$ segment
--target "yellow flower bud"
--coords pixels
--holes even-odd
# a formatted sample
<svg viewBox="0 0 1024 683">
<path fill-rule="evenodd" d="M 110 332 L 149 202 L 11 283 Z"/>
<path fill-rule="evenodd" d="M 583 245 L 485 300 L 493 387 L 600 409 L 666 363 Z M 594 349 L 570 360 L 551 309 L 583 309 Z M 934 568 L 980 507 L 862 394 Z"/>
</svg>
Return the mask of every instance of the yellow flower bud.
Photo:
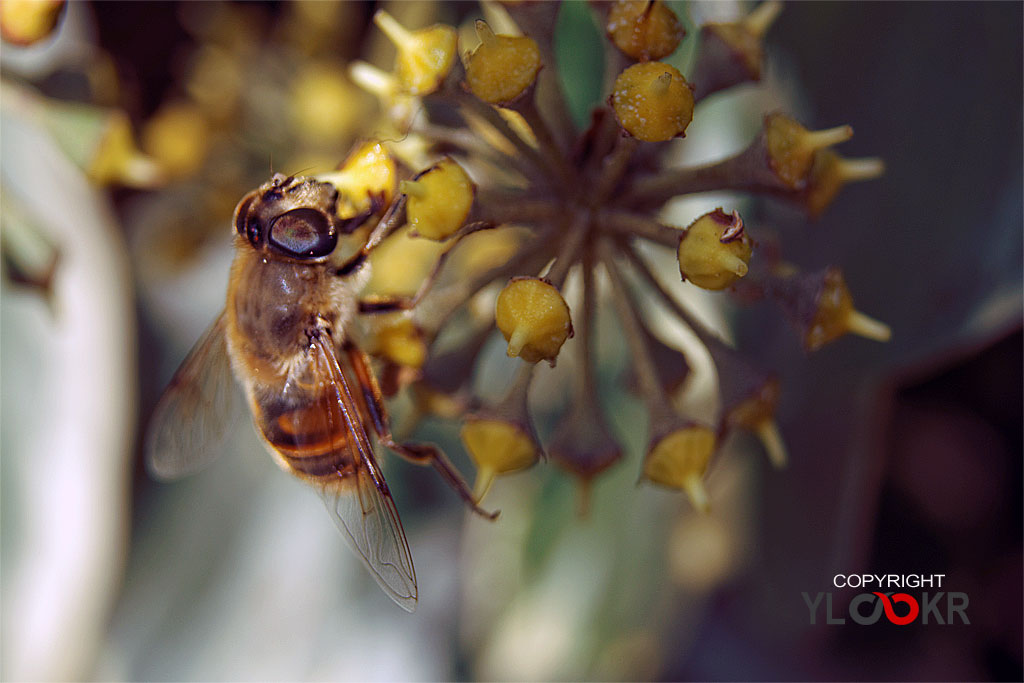
<svg viewBox="0 0 1024 683">
<path fill-rule="evenodd" d="M 467 235 L 461 239 L 459 248 L 452 251 L 446 270 L 458 277 L 469 278 L 501 265 L 511 259 L 534 234 L 527 229 L 506 226 L 499 229 L 476 232 Z"/>
<path fill-rule="evenodd" d="M 808 176 L 817 151 L 849 140 L 853 134 L 851 126 L 844 126 L 818 131 L 809 131 L 793 119 L 781 114 L 771 114 L 765 118 L 764 135 L 769 164 L 779 179 L 792 188 L 796 188 L 802 184 Z"/>
<path fill-rule="evenodd" d="M 643 141 L 664 141 L 683 135 L 692 118 L 694 103 L 693 92 L 679 71 L 670 65 L 658 62 L 648 62 L 634 65 L 624 70 L 615 81 L 611 99 L 615 114 L 621 126 L 631 135 Z"/>
<path fill-rule="evenodd" d="M 190 61 L 185 82 L 185 90 L 188 97 L 202 108 L 208 119 L 226 126 L 236 121 L 246 88 L 245 65 L 240 55 L 232 52 L 227 48 L 214 43 L 206 43 L 201 46 Z"/>
<path fill-rule="evenodd" d="M 659 60 L 673 53 L 685 34 L 685 30 L 672 10 L 662 2 L 643 0 L 616 0 L 610 8 L 606 28 L 607 34 L 615 45 L 626 55 L 638 61 Z"/>
<path fill-rule="evenodd" d="M 152 157 L 165 173 L 171 178 L 184 178 L 190 176 L 199 170 L 206 158 L 210 140 L 209 126 L 200 108 L 195 104 L 188 102 L 178 102 L 164 105 L 146 123 L 141 133 L 141 143 L 143 150 Z"/>
<path fill-rule="evenodd" d="M 410 227 L 404 226 L 374 249 L 369 256 L 370 268 L 370 277 L 364 289 L 368 294 L 411 296 L 416 293 L 433 268 L 444 249 L 444 245 L 434 241 L 415 238 L 410 236 Z"/>
<path fill-rule="evenodd" d="M 4 0 L 0 5 L 0 34 L 4 40 L 12 44 L 26 46 L 37 42 L 49 36 L 55 28 L 62 10 L 65 4 L 63 0 Z"/>
<path fill-rule="evenodd" d="M 530 363 L 546 360 L 553 363 L 565 341 L 573 335 L 569 308 L 558 289 L 541 279 L 532 277 L 518 277 L 511 280 L 500 293 L 497 299 L 495 313 L 496 324 L 508 343 L 507 353 L 511 357 L 518 357 Z"/>
<path fill-rule="evenodd" d="M 743 223 L 737 212 L 729 215 L 718 209 L 697 219 L 682 235 L 678 249 L 678 262 L 683 278 L 704 289 L 721 290 L 731 285 L 746 274 L 752 253 L 752 245 L 743 228 Z"/>
<path fill-rule="evenodd" d="M 724 419 L 726 426 L 753 430 L 756 425 L 764 420 L 773 418 L 780 391 L 778 380 L 773 378 L 762 384 L 757 392 L 744 398 L 736 405 L 731 407 Z"/>
<path fill-rule="evenodd" d="M 842 187 L 847 183 L 877 178 L 883 174 L 885 169 L 884 162 L 878 158 L 856 159 L 846 159 L 829 149 L 823 149 L 816 154 L 808 181 L 805 199 L 807 209 L 812 217 L 817 218 L 831 203 Z"/>
<path fill-rule="evenodd" d="M 537 43 L 529 37 L 521 36 L 495 35 L 484 21 L 477 21 L 476 30 L 482 42 L 468 58 L 466 65 L 466 80 L 471 92 L 483 101 L 497 105 L 505 105 L 518 98 L 534 83 L 541 66 L 540 52 Z"/>
<path fill-rule="evenodd" d="M 414 413 L 420 417 L 429 415 L 448 420 L 458 419 L 466 414 L 466 402 L 463 397 L 449 395 L 441 391 L 436 390 L 421 382 L 417 382 L 409 386 L 414 405 Z"/>
<path fill-rule="evenodd" d="M 439 24 L 410 32 L 384 10 L 378 10 L 374 16 L 374 21 L 397 48 L 396 67 L 396 75 L 403 88 L 411 94 L 418 95 L 429 94 L 437 90 L 453 66 L 457 44 L 457 33 L 452 27 Z"/>
<path fill-rule="evenodd" d="M 92 157 L 87 170 L 88 177 L 99 185 L 121 184 L 130 187 L 146 188 L 155 186 L 165 181 L 164 172 L 153 159 L 141 153 L 135 143 L 131 125 L 127 116 L 122 112 L 116 110 L 110 113 L 105 130 Z"/>
<path fill-rule="evenodd" d="M 572 408 L 553 435 L 548 447 L 548 451 L 553 461 L 584 482 L 588 482 L 622 458 L 622 452 L 614 437 L 606 426 L 597 401 L 581 400 L 577 397 L 573 399 Z"/>
<path fill-rule="evenodd" d="M 478 502 L 483 498 L 497 475 L 509 473 L 533 465 L 541 456 L 540 448 L 528 427 L 511 420 L 470 417 L 461 429 L 460 436 L 467 451 L 477 467 L 478 475 L 474 495 Z"/>
<path fill-rule="evenodd" d="M 419 175 L 412 181 L 401 181 L 400 191 L 408 196 L 407 215 L 409 224 L 416 235 L 435 240 L 444 240 L 456 232 L 464 223 L 469 214 L 474 198 L 475 188 L 465 171 L 453 160 L 446 158 Z"/>
<path fill-rule="evenodd" d="M 736 22 L 719 24 L 710 24 L 705 27 L 706 31 L 731 49 L 736 58 L 741 61 L 749 73 L 751 80 L 760 80 L 763 58 L 762 40 L 768 29 L 777 17 L 782 8 L 782 3 L 773 0 L 769 0 L 760 4 L 744 18 Z"/>
<path fill-rule="evenodd" d="M 403 316 L 396 316 L 384 322 L 369 337 L 367 351 L 373 354 L 387 359 L 399 365 L 417 369 L 423 366 L 427 351 L 426 343 L 421 332 L 410 318 Z"/>
<path fill-rule="evenodd" d="M 297 72 L 288 98 L 289 112 L 295 131 L 303 138 L 320 146 L 337 143 L 349 136 L 362 116 L 366 96 L 349 81 L 343 69 L 333 65 L 313 62 L 303 67 Z"/>
<path fill-rule="evenodd" d="M 701 512 L 707 512 L 709 508 L 709 499 L 702 480 L 716 446 L 716 437 L 711 429 L 695 424 L 690 424 L 674 430 L 664 436 L 653 439 L 644 463 L 643 471 L 646 478 L 653 482 L 685 491 L 694 507 Z"/>
<path fill-rule="evenodd" d="M 355 84 L 378 98 L 383 110 L 390 119 L 403 131 L 407 130 L 419 109 L 419 99 L 403 90 L 395 75 L 384 71 L 368 63 L 356 59 L 349 66 L 348 75 Z"/>
<path fill-rule="evenodd" d="M 816 302 L 816 308 L 804 335 L 804 345 L 808 350 L 813 351 L 846 334 L 851 333 L 878 341 L 889 341 L 892 332 L 888 326 L 854 309 L 852 298 L 839 269 L 830 267 L 825 273 Z"/>
<path fill-rule="evenodd" d="M 722 419 L 726 427 L 744 429 L 757 435 L 766 451 L 772 464 L 778 468 L 784 467 L 788 459 L 785 446 L 774 418 L 780 391 L 778 380 L 773 378 L 761 385 L 756 393 L 748 396 L 736 405 L 731 407 Z"/>
<path fill-rule="evenodd" d="M 337 171 L 318 175 L 316 179 L 335 185 L 340 192 L 338 213 L 341 218 L 349 218 L 364 212 L 371 206 L 371 196 L 381 197 L 384 205 L 388 205 L 394 196 L 397 182 L 397 169 L 395 161 L 381 142 L 370 141 L 357 146 L 350 154 Z"/>
</svg>

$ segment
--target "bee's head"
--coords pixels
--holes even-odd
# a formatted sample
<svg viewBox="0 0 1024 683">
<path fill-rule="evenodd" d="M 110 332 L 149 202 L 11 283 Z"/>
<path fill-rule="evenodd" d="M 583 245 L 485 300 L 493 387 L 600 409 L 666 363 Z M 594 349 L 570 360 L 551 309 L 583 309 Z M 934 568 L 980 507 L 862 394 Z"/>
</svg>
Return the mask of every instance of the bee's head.
<svg viewBox="0 0 1024 683">
<path fill-rule="evenodd" d="M 234 217 L 235 231 L 256 251 L 267 251 L 286 258 L 307 261 L 322 261 L 334 251 L 340 235 L 349 233 L 355 226 L 337 216 L 338 191 L 334 186 L 311 178 L 298 178 L 275 174 L 269 181 L 245 196 L 236 207 Z"/>
</svg>

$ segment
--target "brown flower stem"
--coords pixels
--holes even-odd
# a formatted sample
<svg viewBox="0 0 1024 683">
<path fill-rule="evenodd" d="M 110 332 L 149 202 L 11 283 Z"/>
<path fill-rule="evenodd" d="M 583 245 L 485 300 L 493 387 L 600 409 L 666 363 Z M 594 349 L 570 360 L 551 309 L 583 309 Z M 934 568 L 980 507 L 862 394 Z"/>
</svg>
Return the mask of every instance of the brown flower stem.
<svg viewBox="0 0 1024 683">
<path fill-rule="evenodd" d="M 546 280 L 555 287 L 561 289 L 571 266 L 578 261 L 583 247 L 584 242 L 589 233 L 590 218 L 587 213 L 579 212 L 574 217 L 564 235 L 555 261 L 547 275 Z"/>
<path fill-rule="evenodd" d="M 710 164 L 661 172 L 635 182 L 622 199 L 621 205 L 657 208 L 676 196 L 707 191 L 740 190 L 757 193 L 773 193 L 792 194 L 791 190 L 772 174 L 765 159 L 762 146 L 757 139 L 747 150 L 721 161 Z"/>
<path fill-rule="evenodd" d="M 429 354 L 422 371 L 422 381 L 432 389 L 449 394 L 455 394 L 470 384 L 477 359 L 487 340 L 491 337 L 493 330 L 492 325 L 481 325 L 471 333 L 467 339 L 454 348 L 441 352 Z"/>
<path fill-rule="evenodd" d="M 708 165 L 672 170 L 662 171 L 658 175 L 636 181 L 622 199 L 624 205 L 658 207 L 678 195 L 714 190 L 745 189 L 746 183 L 738 173 L 737 156 L 723 161 Z"/>
<path fill-rule="evenodd" d="M 592 359 L 591 339 L 593 332 L 596 308 L 596 293 L 593 272 L 593 249 L 585 248 L 582 258 L 582 275 L 581 314 L 575 324 L 576 337 L 580 339 L 577 356 L 580 371 L 573 375 L 574 386 L 573 391 L 576 403 L 581 406 L 581 409 L 595 411 L 596 407 L 597 386 Z"/>
<path fill-rule="evenodd" d="M 558 178 L 553 169 L 546 158 L 512 129 L 508 123 L 494 107 L 480 100 L 471 94 L 467 93 L 460 93 L 457 100 L 460 104 L 476 114 L 513 145 L 518 152 L 534 166 L 534 168 L 550 178 Z"/>
<path fill-rule="evenodd" d="M 689 311 L 673 296 L 668 292 L 663 283 L 654 276 L 633 245 L 623 240 L 620 245 L 624 254 L 638 276 L 662 301 L 673 312 L 694 332 L 705 346 L 712 347 L 728 348 L 724 341 L 707 327 Z"/>
<path fill-rule="evenodd" d="M 605 158 L 602 164 L 595 188 L 592 195 L 597 203 L 603 203 L 609 194 L 622 179 L 628 165 L 639 145 L 639 140 L 623 133 L 616 141 L 611 153 Z"/>
<path fill-rule="evenodd" d="M 575 136 L 575 126 L 570 116 L 563 92 L 558 77 L 553 55 L 549 56 L 542 52 L 542 59 L 552 67 L 546 69 L 542 68 L 538 75 L 537 92 L 537 106 L 540 112 L 546 116 L 546 120 L 551 121 L 552 133 L 560 150 L 564 151 L 568 149 Z"/>
<path fill-rule="evenodd" d="M 620 233 L 623 237 L 636 236 L 673 248 L 677 248 L 684 231 L 667 226 L 648 216 L 623 210 L 603 210 L 595 213 L 595 221 L 602 230 Z"/>
<path fill-rule="evenodd" d="M 452 146 L 465 153 L 483 159 L 498 169 L 503 170 L 508 170 L 510 166 L 524 178 L 529 179 L 534 171 L 533 167 L 528 164 L 518 155 L 509 154 L 504 151 L 486 144 L 478 137 L 468 130 L 452 128 L 435 124 L 419 124 L 414 126 L 414 132 L 419 133 L 433 142 Z"/>
<path fill-rule="evenodd" d="M 768 0 L 761 3 L 743 19 L 729 24 L 706 24 L 701 29 L 700 51 L 693 67 L 693 81 L 696 87 L 695 97 L 698 101 L 711 94 L 745 82 L 760 81 L 763 63 L 763 37 L 781 9 L 783 4 L 775 0 Z"/>
<path fill-rule="evenodd" d="M 528 402 L 528 395 L 533 376 L 533 371 L 536 365 L 532 363 L 520 362 L 520 366 L 517 370 L 512 382 L 505 395 L 494 409 L 495 414 L 529 421 Z"/>
<path fill-rule="evenodd" d="M 582 176 L 588 184 L 592 185 L 600 173 L 603 161 L 611 152 L 621 134 L 621 128 L 611 111 L 606 108 L 598 108 L 592 114 L 591 128 L 587 132 L 584 139 L 589 145 L 585 150 L 587 155 L 582 160 Z"/>
<path fill-rule="evenodd" d="M 575 366 L 572 376 L 572 399 L 570 407 L 550 440 L 548 450 L 553 461 L 575 477 L 581 486 L 581 504 L 587 501 L 590 483 L 594 477 L 622 458 L 622 452 L 606 424 L 598 393 L 592 354 L 594 339 L 594 321 L 596 313 L 596 292 L 593 273 L 595 257 L 593 245 L 587 243 L 581 258 L 582 289 L 580 307 L 574 321 L 580 345 L 576 347 Z"/>
<path fill-rule="evenodd" d="M 530 246 L 522 249 L 508 261 L 477 275 L 469 280 L 460 282 L 446 290 L 442 301 L 436 306 L 432 306 L 428 314 L 423 315 L 422 320 L 430 322 L 429 329 L 440 330 L 452 315 L 492 282 L 535 270 L 548 259 L 547 242 L 552 237 L 550 227 L 532 240 Z"/>
<path fill-rule="evenodd" d="M 489 421 L 499 421 L 515 427 L 519 433 L 525 436 L 532 442 L 535 458 L 530 464 L 540 459 L 545 459 L 545 455 L 537 437 L 530 417 L 528 404 L 529 390 L 536 364 L 521 362 L 511 383 L 498 403 L 490 408 L 484 407 L 474 416 Z M 502 471 L 494 466 L 480 463 L 478 467 L 477 479 L 473 489 L 476 500 L 482 499 L 489 490 L 495 479 Z"/>
<path fill-rule="evenodd" d="M 654 276 L 631 244 L 621 244 L 622 250 L 638 276 L 698 337 L 708 350 L 717 373 L 722 411 L 720 430 L 738 427 L 754 432 L 760 438 L 774 467 L 784 467 L 787 460 L 786 449 L 774 419 L 775 405 L 778 399 L 779 387 L 777 377 L 751 363 L 691 314 Z"/>
<path fill-rule="evenodd" d="M 634 304 L 630 298 L 615 259 L 611 241 L 603 239 L 597 243 L 600 259 L 608 274 L 611 285 L 613 303 L 622 324 L 622 331 L 627 341 L 633 367 L 640 389 L 652 418 L 652 422 L 664 420 L 665 416 L 671 414 L 670 400 L 660 382 L 658 372 L 645 342 L 641 324 L 634 311 Z"/>
<path fill-rule="evenodd" d="M 453 146 L 465 152 L 497 159 L 502 158 L 510 159 L 510 156 L 486 144 L 476 136 L 468 130 L 430 123 L 418 123 L 413 126 L 412 132 L 420 134 L 433 141 Z"/>
<path fill-rule="evenodd" d="M 478 195 L 476 203 L 482 220 L 488 220 L 498 224 L 508 224 L 525 225 L 533 227 L 545 227 L 556 221 L 564 214 L 564 210 L 559 202 L 554 200 L 531 198 L 518 193 L 495 190 L 482 190 Z"/>
<path fill-rule="evenodd" d="M 531 87 L 531 92 L 526 93 L 512 108 L 521 114 L 535 135 L 541 152 L 547 159 L 549 166 L 558 174 L 563 186 L 567 188 L 572 187 L 574 174 L 566 162 L 562 145 L 556 141 L 550 128 L 542 116 L 536 103 L 537 93 L 536 87 Z"/>
</svg>

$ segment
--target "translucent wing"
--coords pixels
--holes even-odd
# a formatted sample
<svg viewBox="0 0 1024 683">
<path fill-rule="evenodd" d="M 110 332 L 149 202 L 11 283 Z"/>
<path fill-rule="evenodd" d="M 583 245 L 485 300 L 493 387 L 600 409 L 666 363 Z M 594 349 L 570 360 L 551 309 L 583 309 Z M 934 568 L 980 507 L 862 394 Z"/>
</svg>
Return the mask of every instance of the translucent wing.
<svg viewBox="0 0 1024 683">
<path fill-rule="evenodd" d="M 349 467 L 339 468 L 331 474 L 317 478 L 322 496 L 332 517 L 346 540 L 357 553 L 382 589 L 400 606 L 410 612 L 414 611 L 417 600 L 417 584 L 411 555 L 402 525 L 387 485 L 377 463 L 347 377 L 339 364 L 331 340 L 320 337 L 312 341 L 313 363 L 321 377 L 329 399 L 321 404 L 326 406 L 328 423 L 344 426 L 345 439 L 336 438 L 334 446 L 348 451 L 344 461 Z"/>
<path fill-rule="evenodd" d="M 223 312 L 193 348 L 174 376 L 157 406 L 150 422 L 145 448 L 147 468 L 155 478 L 163 480 L 176 479 L 193 473 L 210 464 L 221 451 L 225 436 L 240 414 L 239 390 L 233 378 L 227 351 L 225 332 L 225 316 Z"/>
</svg>

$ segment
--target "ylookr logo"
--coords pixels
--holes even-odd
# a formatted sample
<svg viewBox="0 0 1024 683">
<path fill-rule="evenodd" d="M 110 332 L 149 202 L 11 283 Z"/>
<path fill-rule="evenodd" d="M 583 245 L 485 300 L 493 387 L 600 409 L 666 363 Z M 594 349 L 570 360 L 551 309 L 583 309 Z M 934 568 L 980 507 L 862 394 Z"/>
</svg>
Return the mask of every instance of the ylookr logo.
<svg viewBox="0 0 1024 683">
<path fill-rule="evenodd" d="M 918 622 L 923 625 L 934 624 L 944 625 L 953 624 L 955 617 L 959 617 L 960 623 L 970 624 L 966 611 L 970 601 L 966 593 L 937 591 L 914 593 L 874 590 L 870 588 L 941 588 L 944 574 L 875 575 L 871 574 L 855 575 L 838 574 L 833 579 L 833 584 L 838 588 L 864 588 L 870 591 L 858 594 L 848 603 L 847 617 L 857 624 L 868 625 L 878 623 L 884 615 L 886 621 L 893 624 L 903 626 Z M 814 598 L 807 592 L 803 592 L 802 596 L 810 612 L 810 624 L 814 626 L 823 611 L 826 625 L 846 624 L 847 616 L 837 616 L 833 610 L 833 592 L 818 592 Z"/>
</svg>

